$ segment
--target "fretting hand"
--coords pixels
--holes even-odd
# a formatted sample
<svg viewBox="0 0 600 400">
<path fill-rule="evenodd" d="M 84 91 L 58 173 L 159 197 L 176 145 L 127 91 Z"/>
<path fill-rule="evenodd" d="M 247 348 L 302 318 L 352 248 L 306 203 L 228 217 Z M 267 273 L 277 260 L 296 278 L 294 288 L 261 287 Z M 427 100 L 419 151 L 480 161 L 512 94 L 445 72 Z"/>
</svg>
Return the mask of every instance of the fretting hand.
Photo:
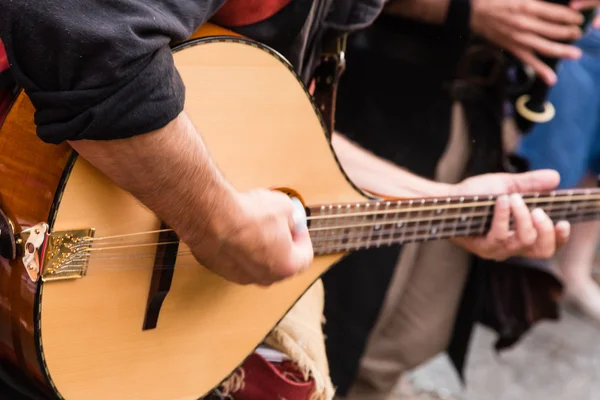
<svg viewBox="0 0 600 400">
<path fill-rule="evenodd" d="M 204 266 L 226 279 L 239 284 L 257 284 L 266 286 L 291 276 L 309 267 L 313 257 L 313 249 L 308 230 L 305 224 L 294 222 L 294 204 L 288 196 L 280 192 L 265 190 L 255 190 L 236 195 L 227 215 L 215 215 L 209 223 L 206 232 L 198 243 L 190 246 L 193 253 Z"/>
<path fill-rule="evenodd" d="M 566 221 L 561 221 L 554 225 L 552 221 L 542 209 L 535 209 L 531 213 L 521 197 L 514 193 L 548 191 L 553 189 L 559 184 L 559 176 L 555 171 L 541 170 L 518 174 L 488 174 L 469 178 L 454 186 L 454 195 L 505 194 L 498 197 L 495 205 L 494 214 L 490 231 L 484 237 L 464 237 L 452 239 L 455 243 L 480 257 L 500 261 L 513 256 L 522 256 L 530 258 L 551 258 L 557 250 L 568 241 L 570 230 L 570 224 Z M 509 222 L 511 214 L 514 220 L 514 231 L 509 230 Z"/>
</svg>

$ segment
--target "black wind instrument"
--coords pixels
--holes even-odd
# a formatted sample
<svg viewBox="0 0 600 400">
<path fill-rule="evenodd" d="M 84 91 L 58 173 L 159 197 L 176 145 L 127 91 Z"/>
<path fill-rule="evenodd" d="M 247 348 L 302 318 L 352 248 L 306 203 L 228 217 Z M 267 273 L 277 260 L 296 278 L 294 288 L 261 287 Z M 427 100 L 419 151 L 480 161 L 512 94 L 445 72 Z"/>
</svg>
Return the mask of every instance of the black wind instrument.
<svg viewBox="0 0 600 400">
<path fill-rule="evenodd" d="M 547 100 L 549 87 L 540 76 L 536 75 L 527 90 L 518 97 L 515 102 L 516 115 L 515 116 L 517 124 L 523 133 L 527 132 L 532 128 L 535 123 L 544 123 L 552 120 L 555 114 L 554 106 Z M 556 67 L 558 63 L 559 59 L 544 57 L 540 57 L 540 60 L 556 71 Z M 589 11 L 585 13 L 585 21 L 581 28 L 584 29 L 589 23 L 595 11 Z M 546 0 L 546 1 L 567 6 L 571 0 Z"/>
</svg>

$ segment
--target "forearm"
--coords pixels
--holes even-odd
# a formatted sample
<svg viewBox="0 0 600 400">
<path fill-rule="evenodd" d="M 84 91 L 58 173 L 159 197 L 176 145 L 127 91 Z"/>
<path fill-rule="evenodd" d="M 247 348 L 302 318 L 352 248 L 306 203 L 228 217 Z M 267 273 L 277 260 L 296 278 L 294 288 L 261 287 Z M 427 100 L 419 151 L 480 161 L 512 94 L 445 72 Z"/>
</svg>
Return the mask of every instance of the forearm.
<svg viewBox="0 0 600 400">
<path fill-rule="evenodd" d="M 347 175 L 357 186 L 366 191 L 374 194 L 392 197 L 409 198 L 417 198 L 435 196 L 448 196 L 451 192 L 451 186 L 446 184 L 432 181 L 418 176 L 396 165 L 373 154 L 352 142 L 339 133 L 333 133 L 332 144 L 339 160 Z"/>
<path fill-rule="evenodd" d="M 446 18 L 450 0 L 392 0 L 387 4 L 385 11 L 388 13 L 397 15 L 425 22 L 436 24 L 443 24 Z"/>
<path fill-rule="evenodd" d="M 234 190 L 227 184 L 211 161 L 206 148 L 186 114 L 182 113 L 164 128 L 126 139 L 97 141 L 85 140 L 70 142 L 74 149 L 115 183 L 136 197 L 178 233 L 185 243 L 198 243 L 211 221 L 228 214 L 224 211 L 231 204 L 234 196 Z"/>
</svg>

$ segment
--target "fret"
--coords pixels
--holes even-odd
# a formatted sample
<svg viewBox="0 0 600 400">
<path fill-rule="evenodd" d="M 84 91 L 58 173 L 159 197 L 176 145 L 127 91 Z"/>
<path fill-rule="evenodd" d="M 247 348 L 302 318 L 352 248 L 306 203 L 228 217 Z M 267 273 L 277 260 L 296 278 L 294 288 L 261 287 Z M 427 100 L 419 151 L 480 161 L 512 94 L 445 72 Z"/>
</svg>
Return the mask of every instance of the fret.
<svg viewBox="0 0 600 400">
<path fill-rule="evenodd" d="M 406 213 L 406 217 L 404 223 L 403 222 L 403 227 L 405 235 L 405 242 L 409 243 L 413 241 L 414 231 L 415 226 L 416 228 L 416 224 L 414 221 L 410 221 L 412 218 L 412 213 L 413 213 L 412 209 L 414 202 L 413 200 L 409 200 L 408 205 L 408 209 Z"/>
<path fill-rule="evenodd" d="M 365 223 L 369 224 L 366 228 L 366 234 L 364 234 L 364 246 L 365 248 L 369 248 L 372 235 L 373 235 L 373 222 L 376 218 L 376 215 L 373 217 L 369 219 L 367 215 L 365 215 Z M 370 211 L 370 203 L 366 203 L 365 208 L 365 214 L 369 213 Z"/>
<path fill-rule="evenodd" d="M 344 236 L 346 222 L 346 218 L 344 217 L 343 208 L 344 207 L 340 204 L 334 206 L 333 211 L 334 209 L 333 215 L 337 217 L 331 221 L 333 227 L 329 229 L 330 235 L 330 246 L 335 252 L 339 252 L 342 248 L 343 242 L 345 235 Z"/>
<path fill-rule="evenodd" d="M 403 225 L 401 220 L 400 211 L 402 205 L 402 201 L 397 201 L 396 206 L 396 211 L 393 215 L 392 233 L 390 235 L 388 243 L 388 246 L 390 246 L 397 242 L 398 238 L 396 237 L 397 229 L 402 228 Z M 400 235 L 399 242 L 402 243 L 402 229 Z"/>
<path fill-rule="evenodd" d="M 354 245 L 355 250 L 359 250 L 364 244 L 364 235 L 365 229 L 368 229 L 368 222 L 367 218 L 368 218 L 366 206 L 363 210 L 360 203 L 356 203 L 354 208 L 354 212 L 358 214 L 363 214 L 362 217 L 360 215 L 355 217 L 356 225 L 362 225 L 358 227 Z"/>
<path fill-rule="evenodd" d="M 455 212 L 456 216 L 455 222 L 454 223 L 452 236 L 457 236 L 458 234 L 458 228 L 459 224 L 464 217 L 464 215 L 462 215 L 462 206 L 458 208 L 458 212 Z M 458 201 L 458 203 L 462 205 L 464 202 L 464 197 L 460 197 Z"/>
<path fill-rule="evenodd" d="M 380 202 L 376 202 L 375 209 L 376 213 L 374 216 L 373 225 L 374 223 L 373 230 L 373 239 L 375 242 L 375 246 L 378 247 L 380 246 L 381 233 L 382 227 L 380 223 L 379 216 L 379 209 L 381 204 Z M 379 235 L 379 238 L 376 238 L 376 235 Z"/>
<path fill-rule="evenodd" d="M 318 230 L 311 232 L 311 239 L 313 243 L 313 247 L 315 252 L 315 254 L 319 254 L 322 249 L 322 240 L 323 232 L 320 230 L 323 226 L 326 220 L 321 218 L 326 215 L 326 207 L 323 205 L 319 207 L 319 219 L 314 220 L 310 220 L 308 225 L 309 229 L 318 229 Z M 314 215 L 314 212 L 310 212 L 311 216 Z"/>
<path fill-rule="evenodd" d="M 433 225 L 434 219 L 434 215 L 436 215 L 436 211 L 435 209 L 427 213 L 428 215 L 425 216 L 428 220 L 425 227 L 425 234 L 429 236 L 434 229 Z M 432 206 L 436 206 L 437 204 L 437 199 L 432 200 Z M 423 200 L 422 205 L 426 204 Z"/>
<path fill-rule="evenodd" d="M 348 234 L 348 227 L 347 229 L 348 222 L 348 218 L 346 210 L 349 205 L 341 205 L 341 204 L 337 206 L 337 214 L 340 215 L 337 220 L 341 222 L 338 224 L 337 232 L 335 232 L 334 241 L 339 242 L 335 245 L 337 246 L 337 251 L 341 251 L 346 246 L 349 239 Z"/>
<path fill-rule="evenodd" d="M 385 241 L 382 245 L 390 246 L 393 242 L 394 237 L 396 220 L 395 215 L 396 215 L 393 211 L 394 202 L 387 202 L 390 204 L 386 208 L 387 213 L 386 216 L 386 227 L 387 227 L 386 231 L 387 235 L 384 239 Z"/>
<path fill-rule="evenodd" d="M 471 201 L 472 201 L 475 205 L 470 207 L 470 209 L 468 219 L 468 226 L 466 230 L 466 235 L 471 235 L 472 227 L 473 223 L 474 215 L 477 210 L 477 203 L 479 199 L 479 197 L 478 196 L 474 196 Z"/>
<path fill-rule="evenodd" d="M 390 200 L 385 203 L 385 207 L 382 219 L 381 220 L 381 228 L 379 232 L 379 236 L 377 241 L 376 246 L 379 247 L 383 245 L 385 240 L 386 240 L 385 235 L 387 231 L 388 230 L 389 230 L 388 224 L 389 218 L 388 219 L 389 209 L 389 208 L 391 204 Z"/>
<path fill-rule="evenodd" d="M 421 200 L 417 205 L 417 210 L 411 212 L 416 214 L 415 216 L 409 215 L 406 222 L 407 229 L 411 232 L 408 238 L 408 242 L 415 242 L 421 233 L 421 231 L 423 224 L 429 222 L 423 219 L 423 208 L 425 204 L 425 200 Z M 415 202 L 411 202 L 411 206 L 415 204 Z"/>
<path fill-rule="evenodd" d="M 600 211 L 599 205 L 600 207 L 600 199 L 591 199 L 587 201 L 590 203 L 590 208 L 595 211 L 592 211 L 591 219 L 597 219 L 600 215 L 599 211 Z M 590 188 L 588 191 L 589 192 L 588 196 L 593 196 L 593 192 Z"/>
<path fill-rule="evenodd" d="M 347 203 L 343 209 L 344 218 L 343 226 L 345 226 L 341 235 L 342 236 L 341 241 L 342 246 L 341 250 L 348 250 L 352 249 L 353 245 L 353 240 L 355 240 L 357 227 L 353 225 L 355 225 L 355 221 L 357 216 L 353 215 L 352 210 L 352 205 Z"/>
<path fill-rule="evenodd" d="M 548 204 L 546 210 L 547 215 L 552 219 L 553 217 L 553 210 L 556 198 L 556 191 L 552 191 L 549 196 L 551 198 L 550 199 L 547 204 Z"/>
<path fill-rule="evenodd" d="M 534 197 L 537 201 L 540 197 L 544 197 L 545 201 L 538 201 L 537 204 L 533 204 L 530 208 L 532 210 L 535 208 L 539 208 L 543 209 L 549 216 L 548 212 L 552 209 L 552 207 L 554 199 L 552 193 L 555 193 L 553 192 L 547 194 L 535 193 Z"/>
<path fill-rule="evenodd" d="M 588 207 L 580 207 L 578 212 L 574 213 L 572 217 L 570 218 L 571 222 L 582 222 L 587 220 L 591 217 L 595 216 L 598 210 L 594 211 L 593 209 L 589 209 Z"/>
<path fill-rule="evenodd" d="M 326 221 L 325 225 L 327 228 L 326 232 L 324 230 L 326 241 L 324 242 L 326 247 L 332 247 L 333 245 L 333 240 L 335 233 L 335 229 L 331 229 L 336 225 L 336 220 L 332 218 L 331 218 Z M 334 215 L 334 209 L 333 205 L 329 205 L 328 210 L 328 214 L 329 216 Z"/>
<path fill-rule="evenodd" d="M 339 242 L 340 247 L 338 248 L 340 251 L 345 250 L 349 250 L 352 246 L 351 242 L 355 235 L 356 226 L 354 228 L 354 222 L 355 216 L 351 214 L 352 206 L 351 204 L 347 204 L 344 206 L 342 206 L 341 213 L 343 215 L 342 220 L 342 226 L 345 226 L 341 230 L 339 236 L 340 244 Z"/>
<path fill-rule="evenodd" d="M 484 235 L 486 233 L 486 229 L 488 226 L 488 218 L 489 220 L 491 225 L 491 218 L 493 218 L 493 207 L 495 206 L 495 202 L 492 204 L 490 204 L 485 207 L 485 213 L 483 217 L 482 218 L 481 225 L 478 231 L 479 236 L 480 235 Z M 492 195 L 490 195 L 487 199 L 488 201 L 493 202 L 496 198 Z"/>
<path fill-rule="evenodd" d="M 590 219 L 596 219 L 600 216 L 599 202 L 598 200 L 597 200 L 593 202 L 591 207 L 593 211 L 591 216 L 592 218 Z"/>
<path fill-rule="evenodd" d="M 434 237 L 443 237 L 445 226 L 448 216 L 448 210 L 449 208 L 447 206 L 450 205 L 451 199 L 447 197 L 446 201 L 446 207 L 436 209 L 435 213 L 437 217 L 438 216 L 441 217 L 438 227 L 435 231 L 434 233 L 433 229 L 431 233 Z"/>
<path fill-rule="evenodd" d="M 573 222 L 579 222 L 580 216 L 578 212 L 578 205 L 576 204 L 571 204 L 568 206 L 569 212 L 573 213 L 573 217 L 572 218 Z"/>
<path fill-rule="evenodd" d="M 568 212 L 572 198 L 573 194 L 573 191 L 571 190 L 570 189 L 567 193 L 568 200 L 563 204 L 562 217 L 563 221 L 567 219 Z"/>
<path fill-rule="evenodd" d="M 431 222 L 431 218 L 427 218 L 428 216 L 428 211 L 423 210 L 425 204 L 425 200 L 421 200 L 418 205 L 417 210 L 417 214 L 414 220 L 417 220 L 413 224 L 414 230 L 413 239 L 412 241 L 414 242 L 421 238 L 423 234 L 427 234 L 428 230 L 428 226 L 429 226 Z"/>
<path fill-rule="evenodd" d="M 343 213 L 345 216 L 343 217 L 344 221 L 343 226 L 346 226 L 346 228 L 343 228 L 341 234 L 340 243 L 344 248 L 348 250 L 352 248 L 352 243 L 354 232 L 356 228 L 354 227 L 356 216 L 351 215 L 352 206 L 349 204 L 345 205 Z"/>
<path fill-rule="evenodd" d="M 341 251 L 342 247 L 342 239 L 345 228 L 336 228 L 334 229 L 330 229 L 331 235 L 331 247 L 337 250 L 337 251 Z M 335 214 L 337 217 L 336 219 L 332 219 L 332 226 L 334 227 L 339 226 L 345 226 L 345 220 L 344 216 L 340 217 L 342 208 L 341 204 L 335 207 Z M 336 223 L 336 220 L 340 222 Z"/>
<path fill-rule="evenodd" d="M 528 203 L 526 199 L 530 196 L 522 196 L 523 199 L 526 205 L 530 212 L 534 210 L 532 209 L 539 208 L 543 208 L 543 202 L 536 201 L 540 198 L 539 197 L 539 193 L 535 193 L 530 197 L 535 200 L 534 202 Z"/>
<path fill-rule="evenodd" d="M 464 206 L 459 209 L 461 213 L 459 220 L 461 229 L 457 233 L 462 236 L 470 234 L 470 226 L 472 222 L 472 212 L 468 210 L 475 208 L 472 206 L 470 207 Z M 461 203 L 464 203 L 465 198 L 461 196 Z"/>
<path fill-rule="evenodd" d="M 590 202 L 586 199 L 583 200 L 582 199 L 580 205 L 583 207 L 581 207 L 584 211 L 583 213 L 579 213 L 579 216 L 578 216 L 576 221 L 574 222 L 582 222 L 585 216 L 587 208 L 587 204 Z M 584 196 L 589 197 L 591 193 L 591 191 L 590 189 L 586 189 L 584 192 Z"/>
<path fill-rule="evenodd" d="M 388 235 L 385 239 L 384 245 L 390 246 L 393 242 L 395 231 L 396 217 L 396 213 L 393 212 L 395 203 L 393 202 L 388 202 L 386 209 L 387 212 L 386 217 L 386 226 L 388 227 L 387 232 Z"/>
<path fill-rule="evenodd" d="M 316 223 L 312 221 L 309 225 L 309 227 L 321 228 L 325 226 L 326 224 L 327 219 L 321 219 L 316 221 Z M 320 243 L 322 239 L 323 241 L 323 236 L 325 235 L 326 231 L 318 230 L 314 236 L 313 239 L 315 243 Z M 322 217 L 326 215 L 326 208 L 324 205 L 320 207 L 319 212 L 319 216 Z"/>
<path fill-rule="evenodd" d="M 405 243 L 407 240 L 407 223 L 403 220 L 401 220 L 396 223 L 395 228 L 400 230 L 400 235 L 401 243 Z M 410 202 L 409 200 L 409 204 L 410 206 Z"/>
</svg>

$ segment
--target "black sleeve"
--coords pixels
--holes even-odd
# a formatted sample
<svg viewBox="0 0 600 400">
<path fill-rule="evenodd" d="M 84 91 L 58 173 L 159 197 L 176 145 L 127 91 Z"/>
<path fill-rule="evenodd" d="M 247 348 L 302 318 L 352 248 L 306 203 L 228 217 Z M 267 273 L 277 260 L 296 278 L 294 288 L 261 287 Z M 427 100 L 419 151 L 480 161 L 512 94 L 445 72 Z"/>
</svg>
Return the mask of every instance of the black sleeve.
<svg viewBox="0 0 600 400">
<path fill-rule="evenodd" d="M 184 102 L 184 85 L 174 66 L 169 46 L 171 42 L 184 40 L 192 34 L 197 27 L 209 19 L 224 1 L 214 0 L 12 0 L 2 2 L 0 9 L 0 37 L 5 45 L 12 73 L 18 84 L 25 89 L 36 109 L 35 120 L 40 138 L 46 142 L 57 143 L 67 140 L 90 139 L 102 140 L 129 137 L 163 127 L 182 111 Z"/>
</svg>

